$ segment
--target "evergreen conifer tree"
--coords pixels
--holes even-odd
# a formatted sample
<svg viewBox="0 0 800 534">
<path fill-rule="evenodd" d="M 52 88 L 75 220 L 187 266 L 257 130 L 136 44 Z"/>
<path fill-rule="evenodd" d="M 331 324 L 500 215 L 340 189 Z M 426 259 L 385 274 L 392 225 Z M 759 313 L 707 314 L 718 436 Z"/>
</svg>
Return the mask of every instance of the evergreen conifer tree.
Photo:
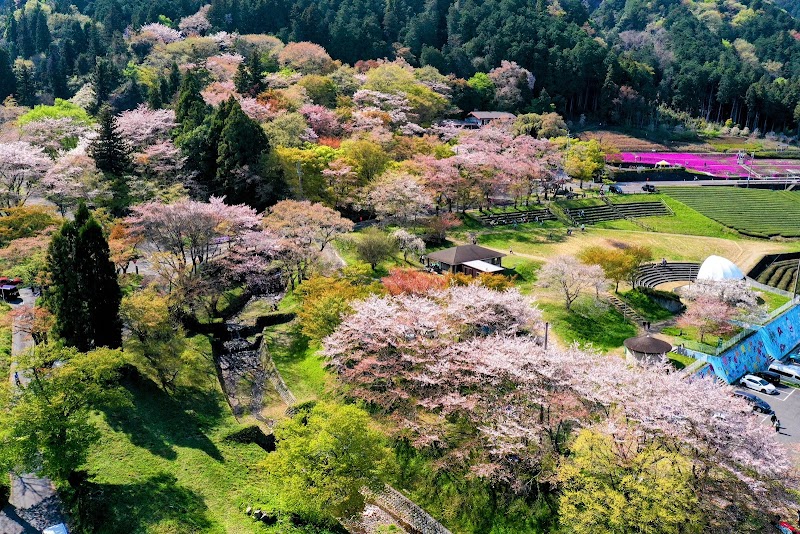
<svg viewBox="0 0 800 534">
<path fill-rule="evenodd" d="M 11 59 L 8 52 L 4 48 L 0 47 L 0 101 L 5 100 L 8 96 L 13 95 L 16 91 L 16 77 L 11 63 Z"/>
<path fill-rule="evenodd" d="M 117 130 L 116 120 L 109 107 L 105 106 L 101 109 L 98 119 L 99 126 L 98 131 L 98 136 L 89 147 L 89 154 L 95 161 L 97 168 L 105 173 L 117 176 L 122 175 L 130 170 L 131 164 L 129 148 Z"/>
<path fill-rule="evenodd" d="M 198 72 L 193 71 L 188 71 L 182 80 L 175 110 L 176 114 L 176 120 L 182 125 L 184 133 L 192 130 L 202 124 L 207 112 L 207 106 L 201 95 L 201 85 Z"/>
<path fill-rule="evenodd" d="M 85 205 L 81 204 L 76 212 L 74 220 L 66 222 L 52 240 L 48 251 L 47 260 L 52 282 L 47 291 L 46 300 L 56 318 L 55 332 L 68 345 L 84 351 L 99 347 L 118 348 L 121 344 L 121 326 L 119 315 L 121 293 L 113 263 L 109 260 L 109 248 L 100 226 L 91 215 Z"/>
</svg>

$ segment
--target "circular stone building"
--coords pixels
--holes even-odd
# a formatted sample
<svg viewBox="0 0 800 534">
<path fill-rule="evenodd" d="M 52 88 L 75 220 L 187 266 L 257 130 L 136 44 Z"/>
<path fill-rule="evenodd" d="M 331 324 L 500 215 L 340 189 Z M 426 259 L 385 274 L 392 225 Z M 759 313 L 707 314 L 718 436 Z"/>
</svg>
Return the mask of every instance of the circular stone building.
<svg viewBox="0 0 800 534">
<path fill-rule="evenodd" d="M 660 339 L 648 335 L 629 338 L 624 341 L 625 352 L 627 359 L 642 363 L 656 362 L 664 354 L 671 352 L 672 348 L 672 344 Z"/>
<path fill-rule="evenodd" d="M 711 255 L 701 264 L 696 280 L 710 280 L 714 281 L 731 280 L 741 280 L 746 277 L 734 263 L 727 259 L 716 255 Z"/>
</svg>

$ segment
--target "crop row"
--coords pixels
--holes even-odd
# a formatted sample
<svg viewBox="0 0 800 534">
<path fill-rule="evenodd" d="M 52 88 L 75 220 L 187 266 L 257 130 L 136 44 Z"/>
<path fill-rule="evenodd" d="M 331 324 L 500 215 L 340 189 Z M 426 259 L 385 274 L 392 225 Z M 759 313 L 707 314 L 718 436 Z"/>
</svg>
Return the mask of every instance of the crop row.
<svg viewBox="0 0 800 534">
<path fill-rule="evenodd" d="M 664 187 L 663 192 L 712 219 L 746 234 L 765 237 L 779 235 L 790 237 L 800 236 L 800 194 L 793 192 L 776 192 L 767 190 L 730 188 L 726 187 Z"/>
</svg>

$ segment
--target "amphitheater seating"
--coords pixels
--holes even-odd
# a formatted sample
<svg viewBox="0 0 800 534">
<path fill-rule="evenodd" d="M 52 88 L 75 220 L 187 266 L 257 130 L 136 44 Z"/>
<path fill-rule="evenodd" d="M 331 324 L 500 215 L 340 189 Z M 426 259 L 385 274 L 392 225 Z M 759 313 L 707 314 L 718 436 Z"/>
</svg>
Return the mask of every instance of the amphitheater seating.
<svg viewBox="0 0 800 534">
<path fill-rule="evenodd" d="M 652 288 L 658 285 L 669 282 L 686 281 L 695 281 L 699 270 L 700 264 L 696 263 L 682 262 L 668 262 L 665 266 L 660 263 L 654 263 L 642 265 L 639 270 L 635 283 L 635 287 L 648 287 Z"/>
<path fill-rule="evenodd" d="M 603 205 L 580 208 L 576 208 L 565 210 L 572 218 L 576 223 L 589 225 L 605 221 L 615 220 L 622 218 L 638 218 L 670 215 L 670 213 L 665 205 L 661 201 L 649 202 L 621 203 L 611 205 Z"/>
<path fill-rule="evenodd" d="M 491 226 L 507 225 L 511 224 L 535 222 L 539 221 L 556 220 L 556 216 L 547 209 L 538 209 L 534 210 L 529 210 L 490 215 L 482 215 L 477 217 L 484 225 Z"/>
</svg>

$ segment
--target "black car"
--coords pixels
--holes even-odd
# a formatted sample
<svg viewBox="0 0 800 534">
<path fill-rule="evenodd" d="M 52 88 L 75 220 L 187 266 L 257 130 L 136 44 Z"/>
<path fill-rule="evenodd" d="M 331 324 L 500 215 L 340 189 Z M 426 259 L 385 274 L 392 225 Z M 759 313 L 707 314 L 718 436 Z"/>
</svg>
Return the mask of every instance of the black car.
<svg viewBox="0 0 800 534">
<path fill-rule="evenodd" d="M 776 373 L 769 371 L 761 371 L 753 373 L 755 376 L 759 377 L 776 386 L 779 386 L 781 382 L 780 375 Z"/>
<path fill-rule="evenodd" d="M 622 194 L 624 194 L 622 187 L 618 185 L 610 185 L 609 188 L 609 193 Z"/>
<path fill-rule="evenodd" d="M 642 186 L 642 190 L 646 192 L 652 193 L 656 193 L 657 191 L 656 187 L 654 185 L 650 184 L 646 184 Z"/>
<path fill-rule="evenodd" d="M 769 414 L 773 413 L 773 411 L 769 404 L 764 401 L 760 398 L 753 394 L 745 391 L 737 390 L 733 392 L 734 396 L 742 398 L 749 403 L 752 407 L 753 411 L 758 411 L 765 414 Z"/>
</svg>

